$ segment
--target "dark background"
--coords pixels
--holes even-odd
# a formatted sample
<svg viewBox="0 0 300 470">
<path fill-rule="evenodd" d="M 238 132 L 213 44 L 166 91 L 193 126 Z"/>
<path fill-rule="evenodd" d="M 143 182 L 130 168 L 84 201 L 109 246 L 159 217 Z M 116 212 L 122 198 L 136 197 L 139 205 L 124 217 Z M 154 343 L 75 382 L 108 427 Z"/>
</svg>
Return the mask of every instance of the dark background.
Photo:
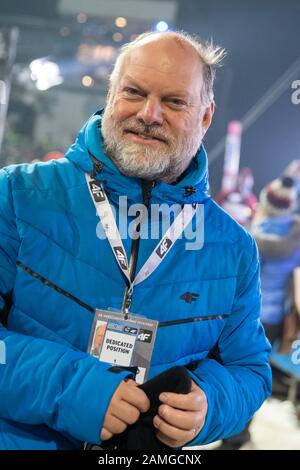
<svg viewBox="0 0 300 470">
<path fill-rule="evenodd" d="M 226 48 L 228 54 L 223 67 L 218 72 L 216 86 L 216 100 L 217 106 L 214 122 L 206 138 L 206 147 L 209 154 L 213 154 L 215 147 L 226 134 L 228 121 L 242 118 L 300 56 L 300 2 L 296 0 L 282 1 L 263 1 L 211 0 L 207 1 L 195 0 L 178 0 L 178 12 L 175 27 L 208 39 L 212 37 L 214 42 Z M 255 192 L 257 193 L 265 183 L 279 175 L 291 159 L 300 158 L 300 105 L 293 105 L 291 101 L 293 80 L 300 79 L 300 66 L 281 95 L 243 134 L 241 158 L 241 166 L 248 166 L 252 168 L 255 176 Z M 34 60 L 38 46 L 50 49 L 58 46 L 48 41 L 47 36 L 49 32 L 45 26 L 48 22 L 50 30 L 59 19 L 57 7 L 59 0 L 25 0 L 0 0 L 0 27 L 12 21 L 12 15 L 19 17 L 27 17 L 36 24 L 40 21 L 40 44 L 22 44 L 17 56 L 20 61 Z M 224 150 L 222 150 L 210 165 L 210 175 L 212 194 L 219 189 L 221 180 Z"/>
</svg>

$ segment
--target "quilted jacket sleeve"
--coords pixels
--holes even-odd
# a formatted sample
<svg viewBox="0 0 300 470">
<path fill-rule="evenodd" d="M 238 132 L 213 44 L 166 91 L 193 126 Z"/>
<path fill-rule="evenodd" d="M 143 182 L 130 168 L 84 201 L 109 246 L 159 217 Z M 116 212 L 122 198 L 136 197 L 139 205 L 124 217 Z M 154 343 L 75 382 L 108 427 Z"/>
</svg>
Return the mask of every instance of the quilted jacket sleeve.
<svg viewBox="0 0 300 470">
<path fill-rule="evenodd" d="M 54 342 L 23 335 L 7 329 L 2 322 L 0 326 L 1 355 L 0 366 L 0 417 L 21 423 L 32 424 L 45 424 L 59 432 L 70 436 L 81 441 L 99 442 L 99 434 L 110 399 L 119 383 L 127 376 L 129 372 L 113 373 L 108 370 L 109 366 L 101 363 L 87 353 L 74 350 Z M 0 171 L 0 311 L 4 306 L 4 299 L 9 297 L 13 292 L 16 273 L 16 263 L 20 242 L 16 225 L 9 176 L 5 169 Z"/>
<path fill-rule="evenodd" d="M 193 374 L 193 378 L 207 396 L 208 404 L 208 411 L 205 424 L 198 436 L 189 445 L 204 444 L 237 434 L 243 430 L 256 411 L 271 392 L 271 373 L 268 361 L 270 346 L 266 338 L 259 318 L 260 312 L 260 289 L 258 256 L 256 244 L 249 235 L 249 246 L 246 250 L 246 256 L 250 260 L 243 272 L 239 274 L 236 294 L 232 311 L 219 339 L 218 344 L 218 354 L 213 358 L 208 358 L 200 362 Z"/>
</svg>

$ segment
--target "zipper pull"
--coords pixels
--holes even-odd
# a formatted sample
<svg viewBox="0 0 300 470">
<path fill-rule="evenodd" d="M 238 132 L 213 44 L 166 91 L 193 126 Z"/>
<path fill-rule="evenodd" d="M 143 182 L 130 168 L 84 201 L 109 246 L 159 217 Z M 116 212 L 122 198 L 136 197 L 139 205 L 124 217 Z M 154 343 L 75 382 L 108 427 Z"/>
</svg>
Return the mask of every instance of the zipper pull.
<svg viewBox="0 0 300 470">
<path fill-rule="evenodd" d="M 104 166 L 104 165 L 101 161 L 97 160 L 98 161 L 94 162 L 94 166 L 97 173 L 100 173 L 102 170 Z"/>
</svg>

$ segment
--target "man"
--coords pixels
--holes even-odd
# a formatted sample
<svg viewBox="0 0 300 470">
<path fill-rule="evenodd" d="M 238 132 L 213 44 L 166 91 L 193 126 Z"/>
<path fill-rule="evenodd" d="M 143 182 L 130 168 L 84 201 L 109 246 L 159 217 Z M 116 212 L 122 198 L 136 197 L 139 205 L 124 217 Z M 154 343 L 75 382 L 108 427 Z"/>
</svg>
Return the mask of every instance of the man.
<svg viewBox="0 0 300 470">
<path fill-rule="evenodd" d="M 105 334 L 106 328 L 106 323 L 102 323 L 104 324 L 100 324 L 100 326 L 97 326 L 96 330 L 92 347 L 92 351 L 91 354 L 98 356 L 99 356 L 100 351 L 102 346 Z"/>
<path fill-rule="evenodd" d="M 270 372 L 267 360 L 269 348 L 259 321 L 260 307 L 257 252 L 252 238 L 211 200 L 208 194 L 207 161 L 202 140 L 211 123 L 214 110 L 213 91 L 214 68 L 224 52 L 179 33 L 144 34 L 123 50 L 112 73 L 106 109 L 92 117 L 80 132 L 64 159 L 49 163 L 9 167 L 1 171 L 0 267 L 0 288 L 4 310 L 1 339 L 5 341 L 7 358 L 6 365 L 1 366 L 0 385 L 1 448 L 78 448 L 83 441 L 98 443 L 121 433 L 149 409 L 149 399 L 124 369 L 115 370 L 86 352 L 95 309 L 119 309 L 127 305 L 132 313 L 159 321 L 149 379 L 177 364 L 186 366 L 192 378 L 192 390 L 187 394 L 166 393 L 159 396 L 161 404 L 153 421 L 158 440 L 170 447 L 207 443 L 241 431 L 270 392 Z M 86 178 L 89 173 L 102 184 L 111 206 L 119 213 L 119 196 L 128 196 L 128 206 L 148 200 L 148 205 L 176 203 L 189 209 L 200 203 L 204 206 L 204 246 L 197 250 L 187 250 L 185 237 L 178 239 L 153 273 L 131 291 L 107 239 L 96 235 L 98 221 Z M 125 237 L 122 241 L 134 276 L 148 259 L 158 242 L 150 237 L 136 241 Z M 140 233 L 146 225 L 154 223 L 150 215 L 141 222 Z"/>
</svg>

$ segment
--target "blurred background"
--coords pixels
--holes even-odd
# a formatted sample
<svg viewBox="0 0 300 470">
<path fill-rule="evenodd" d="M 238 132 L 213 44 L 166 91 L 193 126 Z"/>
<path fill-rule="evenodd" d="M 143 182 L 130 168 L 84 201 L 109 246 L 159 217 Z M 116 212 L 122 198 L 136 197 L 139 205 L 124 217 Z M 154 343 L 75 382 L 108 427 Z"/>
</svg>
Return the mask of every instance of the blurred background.
<svg viewBox="0 0 300 470">
<path fill-rule="evenodd" d="M 247 119 L 242 138 L 241 165 L 252 168 L 254 175 L 254 189 L 256 193 L 269 181 L 282 172 L 290 160 L 300 157 L 300 106 L 292 103 L 292 83 L 300 77 L 300 48 L 299 43 L 300 3 L 296 0 L 264 2 L 259 1 L 215 0 L 205 1 L 197 0 L 65 0 L 0 0 L 0 80 L 10 74 L 11 88 L 5 132 L 0 157 L 0 166 L 40 158 L 49 151 L 65 151 L 82 125 L 91 114 L 104 105 L 108 75 L 120 46 L 145 30 L 183 29 L 206 39 L 210 39 L 226 48 L 228 52 L 224 65 L 217 73 L 216 92 L 217 108 L 214 121 L 206 140 L 210 161 L 211 190 L 213 194 L 219 190 L 222 178 L 224 154 L 224 139 L 229 121 Z"/>
<path fill-rule="evenodd" d="M 211 39 L 228 51 L 223 67 L 218 70 L 215 91 L 216 113 L 205 143 L 208 152 L 211 189 L 212 194 L 232 216 L 248 228 L 256 210 L 257 199 L 263 187 L 283 173 L 290 162 L 300 158 L 300 2 L 296 0 L 249 1 L 225 0 L 87 0 L 0 0 L 0 168 L 10 164 L 55 158 L 63 155 L 88 117 L 104 105 L 107 88 L 107 80 L 120 46 L 144 31 L 181 29 L 205 39 Z M 266 403 L 251 424 L 251 448 L 271 448 L 300 449 L 300 431 L 297 416 L 297 387 L 300 381 L 299 365 L 293 374 L 289 370 L 274 389 L 274 397 Z M 300 183 L 300 164 L 288 173 L 295 173 Z M 292 183 L 284 180 L 283 186 L 290 188 Z"/>
</svg>

